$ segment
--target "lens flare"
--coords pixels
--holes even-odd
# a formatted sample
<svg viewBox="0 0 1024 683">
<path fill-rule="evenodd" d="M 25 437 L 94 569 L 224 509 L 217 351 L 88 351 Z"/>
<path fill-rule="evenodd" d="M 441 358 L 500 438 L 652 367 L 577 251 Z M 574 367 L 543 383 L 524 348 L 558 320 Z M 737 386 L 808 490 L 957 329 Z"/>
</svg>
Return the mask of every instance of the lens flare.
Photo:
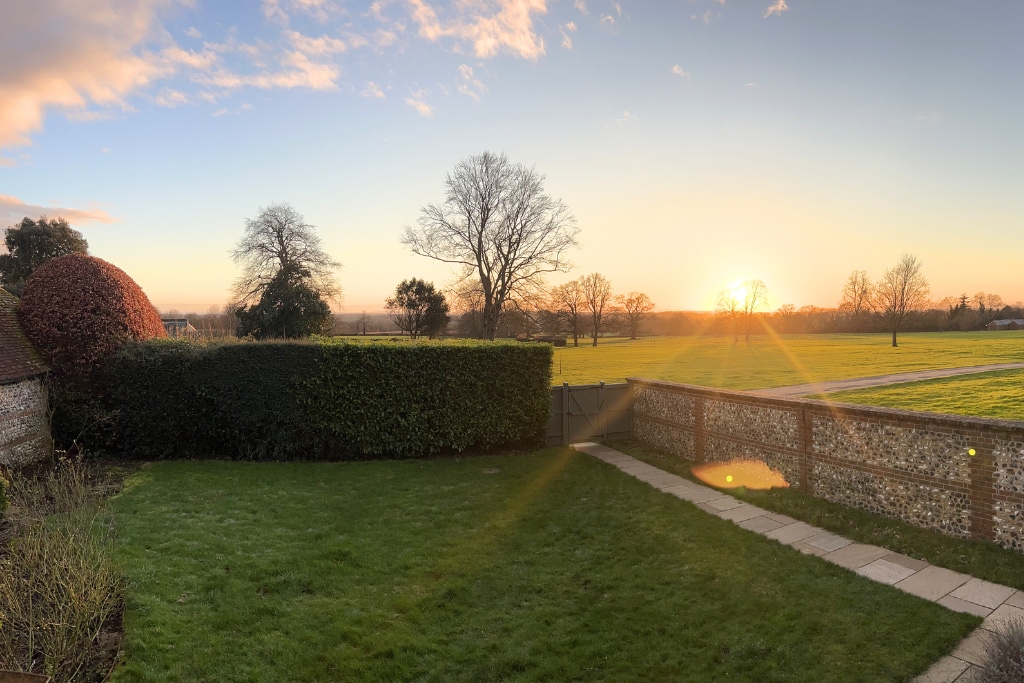
<svg viewBox="0 0 1024 683">
<path fill-rule="evenodd" d="M 691 469 L 694 475 L 709 485 L 720 488 L 745 487 L 749 489 L 762 489 L 790 487 L 783 476 L 760 461 L 748 460 L 735 460 L 730 462 L 720 463 L 709 463 L 695 466 Z"/>
</svg>

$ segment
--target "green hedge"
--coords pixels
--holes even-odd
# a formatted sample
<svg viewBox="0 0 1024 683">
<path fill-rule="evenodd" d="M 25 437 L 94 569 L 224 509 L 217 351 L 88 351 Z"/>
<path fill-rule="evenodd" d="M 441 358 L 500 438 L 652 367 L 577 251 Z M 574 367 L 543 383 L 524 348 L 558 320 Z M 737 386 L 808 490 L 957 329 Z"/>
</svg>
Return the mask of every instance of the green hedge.
<svg viewBox="0 0 1024 683">
<path fill-rule="evenodd" d="M 202 346 L 178 341 L 149 341 L 129 345 L 115 359 L 108 379 L 110 397 L 118 411 L 118 438 L 123 455 L 136 458 L 227 457 L 249 459 L 356 459 L 380 457 L 413 457 L 522 443 L 540 435 L 548 418 L 552 349 L 549 345 L 486 342 L 351 343 L 327 341 L 303 343 L 269 342 Z"/>
</svg>

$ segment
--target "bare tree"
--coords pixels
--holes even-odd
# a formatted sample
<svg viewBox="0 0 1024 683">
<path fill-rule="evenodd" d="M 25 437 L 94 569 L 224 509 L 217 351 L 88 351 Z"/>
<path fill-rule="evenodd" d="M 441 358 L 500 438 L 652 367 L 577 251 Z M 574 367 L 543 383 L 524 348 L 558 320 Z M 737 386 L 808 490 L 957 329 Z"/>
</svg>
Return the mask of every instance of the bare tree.
<svg viewBox="0 0 1024 683">
<path fill-rule="evenodd" d="M 277 275 L 285 271 L 298 273 L 310 288 L 328 302 L 340 300 L 341 291 L 334 274 L 341 264 L 331 259 L 323 250 L 314 226 L 306 223 L 303 217 L 288 204 L 272 204 L 261 208 L 256 218 L 245 220 L 245 233 L 231 254 L 235 263 L 242 266 L 243 273 L 233 286 L 233 306 L 237 309 L 258 301 Z"/>
<path fill-rule="evenodd" d="M 853 270 L 849 276 L 844 286 L 839 304 L 839 309 L 846 314 L 853 321 L 859 320 L 862 314 L 870 310 L 872 305 L 872 286 L 866 272 L 862 270 Z"/>
<path fill-rule="evenodd" d="M 892 346 L 897 347 L 897 332 L 903 329 L 911 313 L 921 308 L 928 303 L 929 286 L 922 272 L 922 264 L 916 255 L 903 254 L 899 262 L 885 272 L 874 289 L 874 308 L 881 312 L 892 334 Z"/>
<path fill-rule="evenodd" d="M 593 347 L 598 345 L 598 335 L 604 324 L 604 316 L 609 303 L 612 299 L 611 284 L 603 275 L 595 272 L 581 277 L 580 282 L 585 302 L 591 318 L 591 333 L 593 340 Z"/>
<path fill-rule="evenodd" d="M 480 331 L 481 338 L 493 339 L 501 313 L 511 298 L 527 298 L 543 286 L 543 274 L 568 270 L 572 266 L 566 259 L 566 252 L 577 244 L 576 220 L 563 202 L 544 193 L 544 177 L 531 168 L 511 163 L 506 156 L 485 152 L 460 161 L 446 177 L 444 202 L 423 207 L 416 227 L 406 226 L 401 241 L 415 253 L 460 267 L 460 280 L 477 278 L 483 295 Z"/>
<path fill-rule="evenodd" d="M 581 280 L 577 279 L 554 288 L 550 292 L 550 306 L 555 315 L 563 322 L 572 334 L 574 347 L 578 347 L 578 340 L 583 331 L 583 318 L 585 314 L 587 303 Z"/>
<path fill-rule="evenodd" d="M 732 289 L 723 289 L 719 293 L 716 303 L 716 307 L 715 312 L 716 316 L 728 321 L 731 325 L 734 336 L 734 342 L 738 342 L 738 320 L 741 313 L 741 303 Z"/>
<path fill-rule="evenodd" d="M 744 293 L 742 304 L 742 308 L 745 322 L 745 339 L 749 344 L 750 338 L 750 324 L 752 319 L 756 312 L 767 305 L 768 299 L 768 291 L 764 282 L 759 279 L 745 282 L 741 287 Z"/>
<path fill-rule="evenodd" d="M 630 339 L 637 339 L 642 321 L 653 311 L 655 305 L 647 294 L 640 292 L 629 292 L 627 296 L 619 295 L 616 299 L 621 313 L 626 322 L 630 332 Z"/>
</svg>

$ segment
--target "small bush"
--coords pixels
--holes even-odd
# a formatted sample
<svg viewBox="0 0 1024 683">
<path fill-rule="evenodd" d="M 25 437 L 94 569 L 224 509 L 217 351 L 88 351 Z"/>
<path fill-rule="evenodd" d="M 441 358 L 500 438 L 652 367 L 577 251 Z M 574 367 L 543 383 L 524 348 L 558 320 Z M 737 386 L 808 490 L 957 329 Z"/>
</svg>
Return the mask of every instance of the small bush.
<svg viewBox="0 0 1024 683">
<path fill-rule="evenodd" d="M 1024 679 L 1024 621 L 1015 619 L 1006 623 L 998 632 L 994 633 L 985 649 L 984 665 L 974 679 L 978 683 L 1021 683 Z"/>
<path fill-rule="evenodd" d="M 54 379 L 63 384 L 89 383 L 112 355 L 130 341 L 166 336 L 159 314 L 139 287 L 126 273 L 106 261 L 83 254 L 72 254 L 50 260 L 35 270 L 27 282 L 18 305 L 18 318 L 28 338 L 52 366 Z"/>
<path fill-rule="evenodd" d="M 61 447 L 68 448 L 85 433 L 92 446 L 111 448 L 113 435 L 102 427 L 110 422 L 112 411 L 105 401 L 103 374 L 106 364 L 115 353 L 130 341 L 167 336 L 159 314 L 139 287 L 127 274 L 106 261 L 83 254 L 72 254 L 52 259 L 38 267 L 27 282 L 17 309 L 18 319 L 29 340 L 51 365 L 51 404 L 54 411 L 52 427 L 54 441 Z"/>
<path fill-rule="evenodd" d="M 259 459 L 409 457 L 487 448 L 524 442 L 539 434 L 547 421 L 550 398 L 551 346 L 501 343 L 347 343 L 322 340 L 314 343 L 237 343 L 205 346 L 180 342 L 152 342 L 129 345 L 117 358 L 111 376 L 112 395 L 118 411 L 118 435 L 125 456 L 149 459 L 197 456 Z"/>
<path fill-rule="evenodd" d="M 13 480 L 11 490 L 19 511 L 17 535 L 0 559 L 0 668 L 49 675 L 57 682 L 76 680 L 88 665 L 102 627 L 123 604 L 124 580 L 113 560 L 114 530 L 111 518 L 97 506 L 87 481 L 88 475 L 82 466 L 63 460 L 53 471 L 31 480 Z"/>
</svg>

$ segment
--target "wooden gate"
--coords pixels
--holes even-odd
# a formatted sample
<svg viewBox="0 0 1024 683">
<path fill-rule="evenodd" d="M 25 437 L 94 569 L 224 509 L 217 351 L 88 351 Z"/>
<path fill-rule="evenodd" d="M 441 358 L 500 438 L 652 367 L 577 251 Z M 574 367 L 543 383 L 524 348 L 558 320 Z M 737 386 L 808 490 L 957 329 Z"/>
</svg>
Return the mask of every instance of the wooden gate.
<svg viewBox="0 0 1024 683">
<path fill-rule="evenodd" d="M 629 384 L 602 384 L 570 386 L 566 383 L 561 386 L 552 387 L 550 416 L 546 434 L 548 445 L 566 445 L 575 442 L 622 438 L 627 438 L 631 435 L 632 423 L 632 404 Z"/>
</svg>

